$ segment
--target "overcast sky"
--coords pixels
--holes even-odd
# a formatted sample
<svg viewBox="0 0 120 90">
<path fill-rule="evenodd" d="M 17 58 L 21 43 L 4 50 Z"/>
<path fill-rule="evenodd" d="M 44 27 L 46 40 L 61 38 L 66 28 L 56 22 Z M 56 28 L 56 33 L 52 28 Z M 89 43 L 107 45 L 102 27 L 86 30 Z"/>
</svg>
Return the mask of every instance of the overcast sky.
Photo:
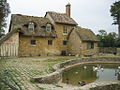
<svg viewBox="0 0 120 90">
<path fill-rule="evenodd" d="M 10 5 L 11 10 L 11 14 L 22 14 L 26 15 L 44 17 L 45 13 L 48 11 L 53 11 L 63 13 L 65 12 L 65 5 L 69 2 L 71 5 L 71 16 L 79 25 L 80 26 L 84 28 L 88 28 L 92 30 L 93 32 L 98 33 L 98 30 L 104 29 L 105 30 L 108 32 L 116 32 L 116 33 L 118 32 L 117 28 L 118 30 L 117 26 L 112 25 L 113 19 L 110 15 L 110 6 L 116 1 L 120 1 L 118 0 L 8 0 L 8 1 Z M 9 21 L 10 19 L 10 14 L 8 20 Z"/>
</svg>

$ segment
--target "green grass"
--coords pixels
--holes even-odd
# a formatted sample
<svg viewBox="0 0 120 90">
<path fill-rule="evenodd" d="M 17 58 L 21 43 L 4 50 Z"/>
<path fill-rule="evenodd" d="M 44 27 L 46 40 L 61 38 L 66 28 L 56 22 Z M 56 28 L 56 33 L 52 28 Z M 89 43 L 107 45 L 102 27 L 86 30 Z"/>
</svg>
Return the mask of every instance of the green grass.
<svg viewBox="0 0 120 90">
<path fill-rule="evenodd" d="M 15 79 L 16 75 L 14 75 L 15 72 L 11 70 L 7 69 L 3 71 L 4 72 L 0 74 L 1 79 L 8 83 L 10 83 L 8 84 L 14 87 L 17 88 L 21 89 L 19 88 L 21 88 L 20 85 L 19 85 L 17 80 Z M 6 89 L 10 90 L 9 89 L 8 85 L 1 81 L 1 82 L 3 85 L 2 84 L 2 89 L 0 89 L 0 90 L 8 90 Z M 3 89 L 3 88 L 4 88 L 5 89 Z"/>
<path fill-rule="evenodd" d="M 49 64 L 45 67 L 47 68 L 44 70 L 47 74 L 54 72 L 54 69 L 52 68 L 53 64 Z"/>
<path fill-rule="evenodd" d="M 12 85 L 19 89 L 20 90 L 21 87 L 21 90 L 30 90 L 28 89 L 37 90 L 46 90 L 42 87 L 38 85 L 40 84 L 36 83 L 34 83 L 30 82 L 30 78 L 33 77 L 35 77 L 41 75 L 50 73 L 54 71 L 52 67 L 54 65 L 61 62 L 67 61 L 72 59 L 74 58 L 68 57 L 61 57 L 55 58 L 57 57 L 53 58 L 54 57 L 47 59 L 49 58 L 45 57 L 46 59 L 45 61 L 43 57 L 41 58 L 22 58 L 16 59 L 18 58 L 14 59 L 0 59 L 0 76 L 1 78 L 6 80 L 7 81 Z M 0 90 L 12 90 L 9 87 L 0 81 Z M 60 87 L 62 86 L 56 85 L 56 87 Z"/>
<path fill-rule="evenodd" d="M 43 61 L 45 62 L 49 62 L 58 63 L 67 61 L 72 59 L 74 58 L 59 58 L 57 59 L 50 59 Z"/>
</svg>

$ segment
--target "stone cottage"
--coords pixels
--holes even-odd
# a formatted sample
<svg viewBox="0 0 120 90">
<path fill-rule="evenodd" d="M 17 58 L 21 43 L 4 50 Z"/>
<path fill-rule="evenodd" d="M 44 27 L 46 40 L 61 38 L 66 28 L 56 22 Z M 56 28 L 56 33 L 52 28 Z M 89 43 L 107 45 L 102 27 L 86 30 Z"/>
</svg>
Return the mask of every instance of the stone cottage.
<svg viewBox="0 0 120 90">
<path fill-rule="evenodd" d="M 95 35 L 91 30 L 82 28 L 78 26 L 78 25 L 71 17 L 71 6 L 72 5 L 68 4 L 66 6 L 66 13 L 48 12 L 47 11 L 44 17 L 37 17 L 24 15 L 18 14 L 12 14 L 10 24 L 9 31 L 0 41 L 0 55 L 3 56 L 40 56 L 59 55 L 93 55 L 97 53 L 98 51 L 98 40 Z"/>
</svg>

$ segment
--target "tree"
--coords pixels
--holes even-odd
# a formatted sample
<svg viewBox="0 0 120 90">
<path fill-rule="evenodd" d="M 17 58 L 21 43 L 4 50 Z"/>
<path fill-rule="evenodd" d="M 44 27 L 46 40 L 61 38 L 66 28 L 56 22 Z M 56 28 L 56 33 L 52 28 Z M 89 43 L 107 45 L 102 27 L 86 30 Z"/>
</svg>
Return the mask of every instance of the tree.
<svg viewBox="0 0 120 90">
<path fill-rule="evenodd" d="M 105 30 L 99 30 L 99 34 L 97 36 L 100 41 L 99 43 L 99 47 L 116 47 L 118 37 L 116 33 L 113 32 L 108 34 L 107 33 Z M 119 43 L 118 42 L 118 44 L 119 44 Z"/>
<path fill-rule="evenodd" d="M 108 34 L 107 33 L 105 30 L 100 30 L 98 31 L 100 36 L 104 36 Z"/>
<path fill-rule="evenodd" d="M 120 39 L 119 37 L 116 41 L 116 47 L 120 47 Z"/>
<path fill-rule="evenodd" d="M 8 5 L 7 0 L 0 0 L 0 36 L 1 38 L 4 34 L 5 30 L 4 29 L 6 26 L 6 18 L 10 12 L 9 3 Z"/>
<path fill-rule="evenodd" d="M 104 41 L 106 34 L 107 36 L 107 32 L 104 30 L 99 30 L 99 32 L 98 30 L 99 34 L 97 34 L 97 36 L 100 41 L 98 44 L 99 44 L 99 47 L 104 47 L 104 43 L 105 39 Z"/>
<path fill-rule="evenodd" d="M 117 35 L 114 33 L 109 33 L 109 34 L 105 36 L 104 48 L 105 47 L 116 47 L 116 45 Z"/>
<path fill-rule="evenodd" d="M 110 10 L 111 14 L 111 15 L 113 18 L 114 19 L 114 23 L 112 24 L 118 25 L 118 34 L 120 39 L 120 1 L 113 3 L 113 5 L 112 5 Z"/>
</svg>

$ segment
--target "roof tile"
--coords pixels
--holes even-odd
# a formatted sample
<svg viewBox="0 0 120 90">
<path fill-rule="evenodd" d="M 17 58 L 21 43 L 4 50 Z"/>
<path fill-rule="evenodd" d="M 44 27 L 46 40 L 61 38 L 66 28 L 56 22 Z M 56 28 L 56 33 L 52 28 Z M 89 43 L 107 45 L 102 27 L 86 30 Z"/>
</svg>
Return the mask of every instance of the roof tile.
<svg viewBox="0 0 120 90">
<path fill-rule="evenodd" d="M 74 25 L 78 25 L 72 18 L 67 16 L 65 13 L 61 13 L 51 12 L 47 12 L 52 18 L 56 23 L 67 24 Z"/>
</svg>

